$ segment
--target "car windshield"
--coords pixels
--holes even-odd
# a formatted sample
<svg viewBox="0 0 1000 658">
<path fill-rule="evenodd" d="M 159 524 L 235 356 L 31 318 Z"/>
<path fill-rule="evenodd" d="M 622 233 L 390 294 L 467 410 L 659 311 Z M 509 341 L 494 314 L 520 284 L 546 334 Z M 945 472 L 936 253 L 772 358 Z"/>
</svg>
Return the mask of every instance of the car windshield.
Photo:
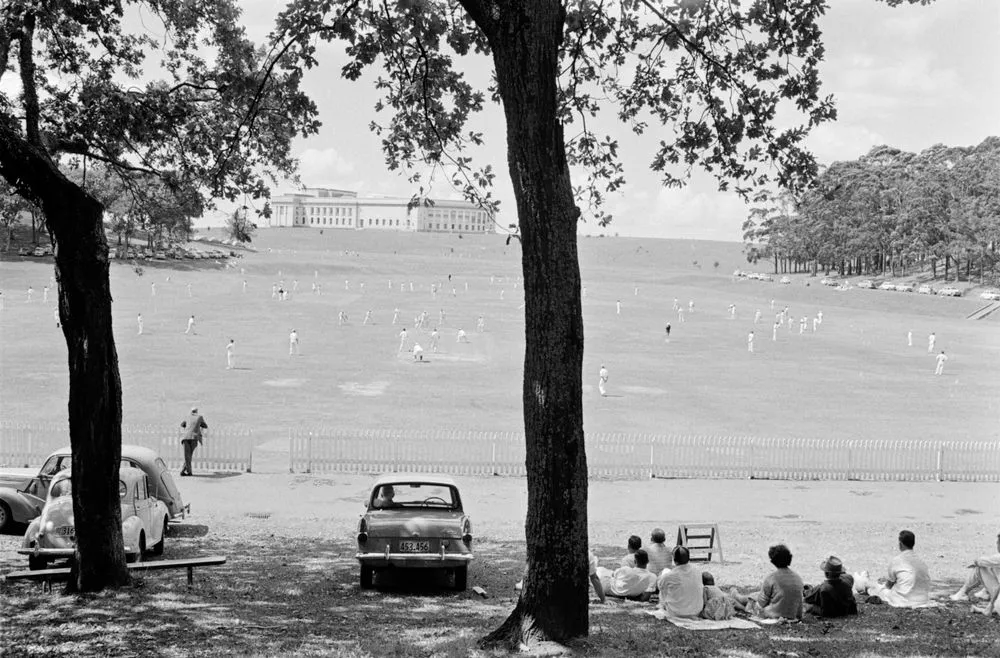
<svg viewBox="0 0 1000 658">
<path fill-rule="evenodd" d="M 380 486 L 373 492 L 372 507 L 378 509 L 423 507 L 428 508 L 444 508 L 453 509 L 457 507 L 457 495 L 451 486 L 436 484 L 414 483 L 395 483 Z"/>
<path fill-rule="evenodd" d="M 67 479 L 58 480 L 50 487 L 49 496 L 52 499 L 68 496 L 70 496 L 72 492 L 71 480 L 67 478 Z"/>
</svg>

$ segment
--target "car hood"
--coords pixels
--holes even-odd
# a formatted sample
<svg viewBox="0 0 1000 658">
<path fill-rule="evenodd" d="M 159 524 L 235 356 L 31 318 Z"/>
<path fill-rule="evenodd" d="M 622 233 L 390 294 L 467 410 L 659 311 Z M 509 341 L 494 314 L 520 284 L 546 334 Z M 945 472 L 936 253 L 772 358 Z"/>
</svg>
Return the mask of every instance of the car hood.
<svg viewBox="0 0 1000 658">
<path fill-rule="evenodd" d="M 464 513 L 458 511 L 410 510 L 387 510 L 371 512 L 366 516 L 369 537 L 438 537 L 461 538 Z"/>
<path fill-rule="evenodd" d="M 22 468 L 4 468 L 0 470 L 0 487 L 6 487 L 16 489 L 21 489 L 29 483 L 38 473 L 38 469 Z"/>
</svg>

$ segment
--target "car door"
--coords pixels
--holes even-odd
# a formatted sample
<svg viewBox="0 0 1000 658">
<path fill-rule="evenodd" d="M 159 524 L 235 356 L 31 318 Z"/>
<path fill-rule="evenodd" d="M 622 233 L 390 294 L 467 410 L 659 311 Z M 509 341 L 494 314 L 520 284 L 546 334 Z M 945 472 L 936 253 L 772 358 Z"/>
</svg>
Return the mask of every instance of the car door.
<svg viewBox="0 0 1000 658">
<path fill-rule="evenodd" d="M 154 521 L 153 517 L 155 510 L 155 503 L 157 499 L 151 495 L 148 479 L 145 475 L 137 480 L 136 513 L 141 519 L 147 534 L 147 545 L 150 546 L 160 541 L 162 532 L 162 527 L 160 523 Z"/>
</svg>

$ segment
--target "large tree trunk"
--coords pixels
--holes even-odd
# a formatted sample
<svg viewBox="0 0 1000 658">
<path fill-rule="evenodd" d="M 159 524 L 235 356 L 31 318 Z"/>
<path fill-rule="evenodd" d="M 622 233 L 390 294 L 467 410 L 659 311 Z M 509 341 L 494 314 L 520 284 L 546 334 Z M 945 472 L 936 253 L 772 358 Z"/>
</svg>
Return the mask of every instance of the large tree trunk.
<svg viewBox="0 0 1000 658">
<path fill-rule="evenodd" d="M 486 32 L 490 39 L 507 126 L 508 163 L 516 201 L 521 234 L 524 283 L 526 347 L 524 363 L 523 398 L 526 445 L 528 504 L 526 535 L 528 570 L 519 602 L 507 621 L 483 643 L 515 646 L 538 638 L 559 641 L 588 634 L 588 535 L 587 508 L 588 486 L 582 414 L 582 363 L 584 342 L 576 232 L 579 213 L 573 198 L 563 133 L 556 111 L 557 54 L 565 14 L 556 0 L 534 0 L 505 9 Z"/>
<path fill-rule="evenodd" d="M 125 561 L 118 481 L 121 450 L 121 385 L 112 328 L 108 249 L 102 223 L 102 205 L 59 172 L 48 156 L 30 145 L 8 126 L 0 125 L 0 174 L 21 192 L 39 203 L 55 245 L 55 264 L 61 324 L 68 348 L 69 382 L 69 422 L 72 457 L 73 502 L 77 543 L 76 557 L 68 587 L 69 591 L 95 591 L 129 582 Z"/>
</svg>

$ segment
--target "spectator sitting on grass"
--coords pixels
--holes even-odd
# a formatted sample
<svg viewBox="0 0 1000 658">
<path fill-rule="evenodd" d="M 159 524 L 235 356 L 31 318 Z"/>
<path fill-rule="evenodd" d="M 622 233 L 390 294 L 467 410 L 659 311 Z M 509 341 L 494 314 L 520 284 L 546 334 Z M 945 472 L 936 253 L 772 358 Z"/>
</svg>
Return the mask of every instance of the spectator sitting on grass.
<svg viewBox="0 0 1000 658">
<path fill-rule="evenodd" d="M 620 563 L 620 567 L 636 567 L 635 554 L 642 546 L 642 539 L 636 535 L 631 535 L 628 540 L 627 547 L 628 551 L 622 559 Z"/>
<path fill-rule="evenodd" d="M 657 587 L 659 591 L 659 606 L 666 611 L 668 616 L 694 618 L 699 617 L 704 605 L 704 593 L 701 572 L 689 563 L 690 555 L 687 547 L 679 546 L 673 549 L 673 560 L 676 566 L 672 569 L 665 570 L 661 573 L 657 582 Z"/>
<path fill-rule="evenodd" d="M 845 572 L 841 560 L 834 556 L 830 556 L 819 566 L 825 575 L 825 581 L 816 587 L 806 588 L 804 599 L 806 606 L 806 612 L 821 617 L 832 618 L 859 614 L 854 596 L 853 588 L 854 578 Z"/>
<path fill-rule="evenodd" d="M 996 606 L 1000 589 L 1000 534 L 997 536 L 997 554 L 982 556 L 973 561 L 968 567 L 972 570 L 960 590 L 949 597 L 954 601 L 967 601 L 970 596 L 978 592 L 990 601 L 985 608 L 975 607 L 975 611 L 984 613 L 988 616 L 995 612 L 1000 613 Z"/>
<path fill-rule="evenodd" d="M 601 603 L 605 603 L 606 599 L 604 589 L 598 574 L 598 559 L 594 553 L 590 551 L 589 556 L 589 579 Z"/>
<path fill-rule="evenodd" d="M 669 569 L 673 566 L 672 553 L 672 549 L 665 545 L 665 532 L 660 528 L 655 528 L 651 534 L 651 545 L 646 549 L 649 557 L 649 561 L 648 570 L 658 575 L 665 569 Z"/>
<path fill-rule="evenodd" d="M 714 575 L 707 571 L 702 573 L 703 593 L 703 608 L 700 617 L 718 621 L 732 619 L 735 613 L 735 599 L 715 585 Z"/>
<path fill-rule="evenodd" d="M 765 577 L 761 590 L 748 595 L 731 592 L 737 603 L 737 609 L 741 609 L 752 615 L 768 618 L 782 618 L 792 620 L 802 619 L 804 609 L 803 592 L 804 586 L 800 577 L 789 568 L 792 560 L 792 554 L 784 543 L 769 547 L 768 556 L 776 570 Z"/>
<path fill-rule="evenodd" d="M 887 578 L 871 583 L 867 570 L 855 575 L 855 587 L 858 592 L 866 593 L 871 596 L 877 596 L 883 601 L 893 607 L 911 608 L 925 606 L 930 602 L 930 577 L 926 563 L 914 552 L 915 534 L 907 529 L 899 532 L 898 541 L 899 553 L 890 562 Z"/>
<path fill-rule="evenodd" d="M 603 591 L 609 596 L 644 601 L 648 600 L 656 585 L 656 575 L 647 570 L 648 558 L 646 551 L 639 549 L 633 554 L 635 566 L 622 566 L 614 571 L 601 567 L 597 567 L 597 572 Z"/>
</svg>

